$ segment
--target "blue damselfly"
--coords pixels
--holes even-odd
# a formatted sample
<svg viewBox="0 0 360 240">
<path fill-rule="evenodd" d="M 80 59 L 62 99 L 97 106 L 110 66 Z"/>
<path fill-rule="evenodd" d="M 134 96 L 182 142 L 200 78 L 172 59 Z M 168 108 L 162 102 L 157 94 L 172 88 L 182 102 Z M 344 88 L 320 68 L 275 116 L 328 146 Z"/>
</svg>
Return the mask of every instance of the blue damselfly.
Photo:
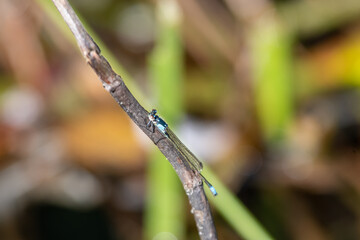
<svg viewBox="0 0 360 240">
<path fill-rule="evenodd" d="M 148 114 L 149 121 L 147 125 L 148 128 L 154 127 L 156 126 L 161 133 L 171 141 L 179 152 L 186 160 L 191 169 L 198 173 L 209 188 L 213 195 L 215 196 L 217 195 L 217 191 L 215 189 L 210 183 L 201 173 L 203 166 L 201 162 L 197 158 L 180 140 L 171 130 L 168 126 L 168 124 L 161 118 L 157 115 L 157 111 L 154 109 Z"/>
</svg>

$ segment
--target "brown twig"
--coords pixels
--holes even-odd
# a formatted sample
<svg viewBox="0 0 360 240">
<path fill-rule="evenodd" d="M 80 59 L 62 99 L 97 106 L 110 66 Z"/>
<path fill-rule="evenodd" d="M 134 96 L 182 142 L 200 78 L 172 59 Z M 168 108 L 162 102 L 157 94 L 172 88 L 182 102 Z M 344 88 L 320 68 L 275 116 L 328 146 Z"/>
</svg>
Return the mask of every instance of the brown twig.
<svg viewBox="0 0 360 240">
<path fill-rule="evenodd" d="M 169 139 L 164 137 L 156 128 L 154 132 L 146 126 L 148 121 L 148 113 L 138 102 L 126 86 L 121 77 L 114 72 L 106 59 L 100 54 L 100 50 L 89 34 L 87 33 L 74 11 L 66 0 L 53 0 L 54 3 L 74 35 L 77 41 L 83 55 L 88 63 L 96 73 L 101 81 L 104 87 L 112 96 L 129 116 L 134 123 L 156 144 L 159 149 L 172 165 L 180 179 L 188 196 L 198 229 L 201 240 L 210 240 L 217 239 L 217 236 L 209 205 L 203 189 L 201 178 L 198 174 L 194 173 L 188 165 L 183 157 Z"/>
</svg>

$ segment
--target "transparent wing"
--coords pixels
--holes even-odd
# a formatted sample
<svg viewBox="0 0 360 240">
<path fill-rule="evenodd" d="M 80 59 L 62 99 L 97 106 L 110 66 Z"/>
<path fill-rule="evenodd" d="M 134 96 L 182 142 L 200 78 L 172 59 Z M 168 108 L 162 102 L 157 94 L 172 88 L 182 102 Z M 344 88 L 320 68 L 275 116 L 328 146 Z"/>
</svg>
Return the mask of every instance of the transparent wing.
<svg viewBox="0 0 360 240">
<path fill-rule="evenodd" d="M 218 194 L 216 190 L 206 178 L 200 173 L 203 168 L 202 164 L 190 150 L 185 146 L 169 128 L 166 129 L 166 134 L 169 139 L 173 142 L 178 151 L 182 154 L 189 164 L 192 169 L 198 172 L 206 184 L 209 188 L 211 192 L 214 196 L 217 196 Z"/>
<path fill-rule="evenodd" d="M 167 128 L 166 132 L 169 138 L 174 144 L 179 152 L 183 155 L 188 162 L 191 168 L 196 171 L 201 172 L 202 168 L 203 170 L 203 166 L 202 164 L 190 150 L 184 145 L 170 129 L 171 128 Z"/>
</svg>

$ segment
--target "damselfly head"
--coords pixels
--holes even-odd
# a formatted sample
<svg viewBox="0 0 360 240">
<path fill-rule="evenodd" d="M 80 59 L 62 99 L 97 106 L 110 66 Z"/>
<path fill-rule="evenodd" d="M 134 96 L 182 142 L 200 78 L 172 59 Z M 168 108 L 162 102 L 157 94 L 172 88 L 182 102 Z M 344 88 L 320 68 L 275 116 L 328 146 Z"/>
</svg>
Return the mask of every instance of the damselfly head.
<svg viewBox="0 0 360 240">
<path fill-rule="evenodd" d="M 156 117 L 157 110 L 153 109 L 149 114 L 148 117 L 150 121 L 155 121 L 155 120 L 157 116 Z"/>
</svg>

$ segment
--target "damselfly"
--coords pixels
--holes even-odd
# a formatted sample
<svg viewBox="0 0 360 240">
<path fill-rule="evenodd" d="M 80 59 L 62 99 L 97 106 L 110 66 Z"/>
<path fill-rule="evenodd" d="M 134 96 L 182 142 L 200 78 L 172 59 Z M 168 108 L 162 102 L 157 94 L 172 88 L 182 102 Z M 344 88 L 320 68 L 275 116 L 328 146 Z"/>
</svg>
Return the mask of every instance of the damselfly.
<svg viewBox="0 0 360 240">
<path fill-rule="evenodd" d="M 147 125 L 148 128 L 156 126 L 162 134 L 168 138 L 169 138 L 176 148 L 180 153 L 186 160 L 191 168 L 193 170 L 198 173 L 209 188 L 213 195 L 215 196 L 217 195 L 217 191 L 215 189 L 210 183 L 201 173 L 203 166 L 202 164 L 190 150 L 184 145 L 170 129 L 165 121 L 157 115 L 157 111 L 154 109 L 148 114 L 149 121 Z"/>
</svg>

